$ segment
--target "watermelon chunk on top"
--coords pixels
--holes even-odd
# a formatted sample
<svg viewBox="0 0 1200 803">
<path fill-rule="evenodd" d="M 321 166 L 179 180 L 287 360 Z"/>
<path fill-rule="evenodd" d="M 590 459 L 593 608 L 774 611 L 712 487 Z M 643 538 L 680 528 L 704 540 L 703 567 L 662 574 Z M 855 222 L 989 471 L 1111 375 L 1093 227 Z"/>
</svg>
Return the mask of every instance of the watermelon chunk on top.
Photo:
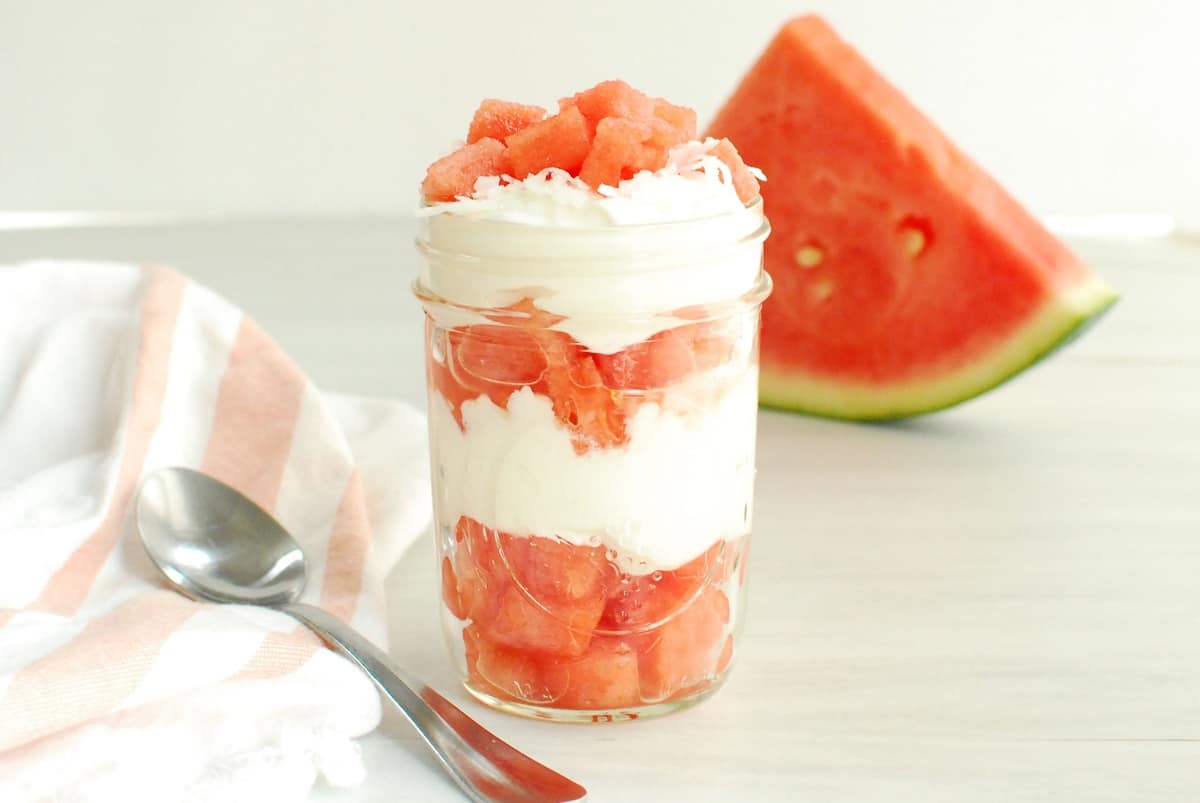
<svg viewBox="0 0 1200 803">
<path fill-rule="evenodd" d="M 654 102 L 654 117 L 667 123 L 679 131 L 680 141 L 686 142 L 697 139 L 697 113 L 691 108 L 672 104 L 661 98 L 657 98 Z"/>
<path fill-rule="evenodd" d="M 579 177 L 594 188 L 602 185 L 617 186 L 621 180 L 626 179 L 643 170 L 657 171 L 666 165 L 670 148 L 683 142 L 680 129 L 658 119 L 635 119 L 608 117 L 597 123 L 595 137 L 579 172 Z"/>
<path fill-rule="evenodd" d="M 496 99 L 485 99 L 475 112 L 468 131 L 467 143 L 472 143 L 483 138 L 491 138 L 502 142 L 510 135 L 544 119 L 547 111 L 540 106 L 515 103 Z"/>
<path fill-rule="evenodd" d="M 1004 381 L 1050 351 L 1115 300 L 1115 294 L 818 17 L 806 16 L 787 22 L 712 122 L 707 134 L 731 139 L 744 157 L 770 177 L 761 191 L 773 231 L 765 246 L 765 264 L 775 289 L 763 308 L 761 398 L 767 405 L 844 418 L 891 418 L 935 410 L 970 398 Z"/>
<path fill-rule="evenodd" d="M 665 165 L 671 148 L 697 139 L 696 111 L 648 95 L 619 80 L 609 80 L 559 101 L 559 113 L 548 118 L 543 107 L 487 98 L 478 107 L 469 126 L 466 146 L 429 166 L 422 188 L 427 203 L 449 202 L 472 193 L 476 180 L 482 176 L 510 176 L 521 181 L 548 168 L 558 168 L 596 189 L 605 184 L 613 186 L 643 170 L 656 171 Z M 757 182 L 732 147 L 725 142 L 713 152 L 729 164 L 739 196 L 747 203 L 757 197 Z"/>
<path fill-rule="evenodd" d="M 560 110 L 576 108 L 595 126 L 602 120 L 608 118 L 619 118 L 645 120 L 655 116 L 655 99 L 638 90 L 621 80 L 604 81 L 589 89 L 559 101 Z"/>
<path fill-rule="evenodd" d="M 490 138 L 483 138 L 464 146 L 431 164 L 422 185 L 422 193 L 428 202 L 454 201 L 457 196 L 469 196 L 473 191 L 476 180 L 481 177 L 503 175 L 511 170 L 506 144 Z"/>
<path fill-rule="evenodd" d="M 591 127 L 579 109 L 568 108 L 557 115 L 529 126 L 511 135 L 506 139 L 508 157 L 511 163 L 514 177 L 523 178 L 549 167 L 555 167 L 576 175 L 588 154 L 591 144 Z"/>
</svg>

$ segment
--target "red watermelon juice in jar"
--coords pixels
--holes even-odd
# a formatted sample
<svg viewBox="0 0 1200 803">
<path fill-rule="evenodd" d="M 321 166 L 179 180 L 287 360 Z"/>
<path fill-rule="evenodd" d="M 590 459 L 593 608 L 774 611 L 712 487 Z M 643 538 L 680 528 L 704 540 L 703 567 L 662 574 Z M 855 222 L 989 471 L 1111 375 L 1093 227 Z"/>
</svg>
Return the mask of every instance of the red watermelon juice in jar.
<svg viewBox="0 0 1200 803">
<path fill-rule="evenodd" d="M 555 115 L 537 107 L 486 100 L 472 120 L 467 144 L 428 168 L 417 244 L 423 261 L 415 291 L 425 310 L 432 475 L 444 627 L 468 692 L 498 710 L 557 721 L 618 721 L 666 713 L 700 701 L 720 686 L 737 651 L 753 493 L 759 309 L 771 286 L 760 265 L 767 230 L 754 176 L 727 141 L 696 140 L 695 114 L 613 81 L 564 99 Z"/>
</svg>

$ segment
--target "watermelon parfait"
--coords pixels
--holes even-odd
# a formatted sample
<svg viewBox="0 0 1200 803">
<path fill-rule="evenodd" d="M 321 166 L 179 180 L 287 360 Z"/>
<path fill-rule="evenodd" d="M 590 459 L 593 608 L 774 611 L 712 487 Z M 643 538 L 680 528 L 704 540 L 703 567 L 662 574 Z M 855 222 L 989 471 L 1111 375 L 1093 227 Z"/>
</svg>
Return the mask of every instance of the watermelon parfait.
<svg viewBox="0 0 1200 803">
<path fill-rule="evenodd" d="M 430 166 L 422 186 L 418 248 L 423 259 L 415 290 L 426 311 L 426 343 L 432 476 L 444 626 L 467 690 L 484 703 L 514 713 L 560 721 L 618 721 L 666 713 L 704 699 L 721 684 L 736 653 L 752 510 L 760 305 L 771 289 L 761 261 L 767 230 L 755 175 L 728 140 L 697 139 L 695 113 L 612 80 L 560 101 L 557 110 L 493 100 L 483 101 L 471 122 L 465 144 Z"/>
</svg>

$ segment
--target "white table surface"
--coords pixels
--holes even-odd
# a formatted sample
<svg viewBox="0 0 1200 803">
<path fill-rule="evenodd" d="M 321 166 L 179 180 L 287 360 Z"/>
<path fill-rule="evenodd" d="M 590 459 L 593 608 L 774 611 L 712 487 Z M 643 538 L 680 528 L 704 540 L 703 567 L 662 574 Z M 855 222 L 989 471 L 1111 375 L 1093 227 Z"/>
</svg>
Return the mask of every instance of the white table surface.
<svg viewBox="0 0 1200 803">
<path fill-rule="evenodd" d="M 585 784 L 593 801 L 1200 801 L 1200 313 L 1200 242 L 1181 240 L 1076 243 L 1080 252 L 1123 293 L 1123 300 L 1093 331 L 1048 362 L 983 398 L 928 418 L 890 425 L 853 425 L 765 411 L 760 421 L 758 490 L 748 618 L 736 667 L 720 694 L 696 708 L 664 719 L 612 726 L 563 726 L 525 721 L 481 709 L 456 689 L 435 616 L 435 575 L 431 543 L 416 546 L 390 578 L 393 654 L 505 738 Z M 256 222 L 0 232 L 0 264 L 39 255 L 169 262 L 227 295 L 255 315 L 321 386 L 421 401 L 419 313 L 406 288 L 414 269 L 409 222 L 364 220 Z M 363 741 L 371 778 L 359 789 L 317 791 L 322 803 L 460 801 L 398 716 Z"/>
</svg>

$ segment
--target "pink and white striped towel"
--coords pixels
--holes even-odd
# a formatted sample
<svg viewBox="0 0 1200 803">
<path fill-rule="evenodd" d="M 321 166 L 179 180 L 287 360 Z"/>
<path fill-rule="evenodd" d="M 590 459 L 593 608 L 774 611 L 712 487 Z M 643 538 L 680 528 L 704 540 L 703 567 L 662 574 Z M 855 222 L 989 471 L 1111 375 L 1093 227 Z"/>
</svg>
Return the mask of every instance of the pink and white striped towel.
<svg viewBox="0 0 1200 803">
<path fill-rule="evenodd" d="M 383 645 L 386 633 L 382 578 L 429 523 L 424 421 L 419 412 L 398 403 L 323 396 L 255 323 L 213 293 L 172 271 L 113 264 L 40 262 L 0 269 L 0 801 L 288 801 L 304 799 L 320 774 L 335 784 L 354 783 L 363 773 L 353 739 L 375 728 L 379 718 L 377 693 L 361 674 L 288 618 L 273 611 L 196 603 L 168 590 L 144 555 L 129 513 L 140 478 L 158 466 L 186 464 L 238 486 L 279 518 L 302 543 L 313 567 L 306 596 Z"/>
</svg>

